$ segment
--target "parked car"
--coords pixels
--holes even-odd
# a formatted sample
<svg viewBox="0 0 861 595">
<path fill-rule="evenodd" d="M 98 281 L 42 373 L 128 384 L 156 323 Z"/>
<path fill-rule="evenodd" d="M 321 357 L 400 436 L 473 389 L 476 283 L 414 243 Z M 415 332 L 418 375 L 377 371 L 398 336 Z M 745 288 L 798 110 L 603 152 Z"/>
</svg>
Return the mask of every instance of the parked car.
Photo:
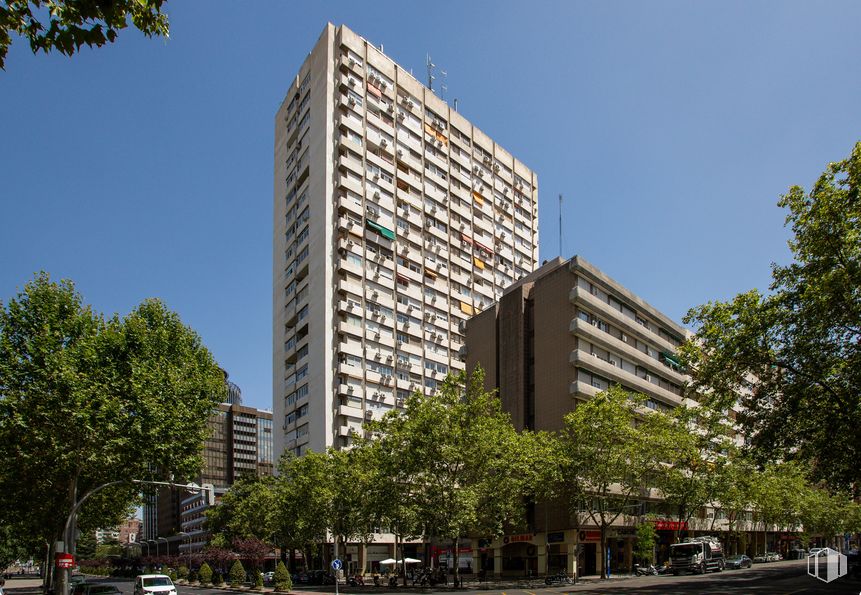
<svg viewBox="0 0 861 595">
<path fill-rule="evenodd" d="M 733 569 L 751 568 L 752 562 L 751 558 L 743 554 L 729 558 L 725 562 L 726 568 Z"/>
<path fill-rule="evenodd" d="M 783 559 L 782 555 L 778 553 L 774 552 L 766 552 L 766 560 L 769 562 L 779 561 Z"/>
<path fill-rule="evenodd" d="M 275 572 L 271 571 L 270 571 L 263 573 L 263 578 L 264 582 L 269 583 L 271 583 L 274 579 Z"/>
<path fill-rule="evenodd" d="M 122 592 L 114 585 L 99 583 L 80 582 L 73 586 L 71 593 L 74 595 L 118 595 Z"/>
<path fill-rule="evenodd" d="M 813 555 L 814 555 L 825 549 L 826 548 L 817 547 L 813 547 L 815 548 L 810 548 L 808 551 L 808 556 Z"/>
<path fill-rule="evenodd" d="M 169 576 L 161 574 L 144 574 L 136 577 L 134 588 L 134 595 L 177 595 L 177 591 L 175 586 Z"/>
</svg>

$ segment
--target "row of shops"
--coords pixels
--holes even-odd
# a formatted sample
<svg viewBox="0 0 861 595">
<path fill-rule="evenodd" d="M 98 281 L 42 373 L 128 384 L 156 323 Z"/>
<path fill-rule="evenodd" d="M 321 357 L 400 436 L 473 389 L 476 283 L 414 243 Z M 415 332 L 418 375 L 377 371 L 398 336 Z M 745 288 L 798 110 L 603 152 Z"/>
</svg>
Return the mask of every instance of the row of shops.
<svg viewBox="0 0 861 595">
<path fill-rule="evenodd" d="M 583 576 L 600 574 L 604 565 L 600 548 L 601 535 L 599 529 L 587 528 L 542 533 L 530 533 L 509 535 L 493 540 L 480 539 L 476 540 L 464 539 L 459 542 L 458 561 L 461 574 L 484 573 L 488 576 L 535 576 L 562 571 Z M 453 570 L 455 558 L 451 544 L 404 543 L 401 551 L 396 552 L 394 544 L 389 542 L 377 542 L 368 544 L 348 544 L 345 551 L 338 552 L 348 574 L 367 573 L 373 574 L 391 571 L 393 566 L 383 562 L 389 560 L 414 559 L 415 565 Z M 761 530 L 728 535 L 713 531 L 723 542 L 727 554 L 746 553 L 750 556 L 763 551 L 775 551 L 787 557 L 800 546 L 796 533 L 769 532 L 766 536 Z M 606 557 L 610 572 L 630 572 L 634 562 L 636 528 L 632 525 L 612 527 L 607 531 Z M 669 558 L 669 546 L 680 537 L 701 535 L 708 532 L 690 530 L 686 523 L 673 520 L 654 519 L 649 522 L 654 522 L 657 536 L 655 557 L 659 565 Z M 331 545 L 327 557 L 336 555 Z"/>
</svg>

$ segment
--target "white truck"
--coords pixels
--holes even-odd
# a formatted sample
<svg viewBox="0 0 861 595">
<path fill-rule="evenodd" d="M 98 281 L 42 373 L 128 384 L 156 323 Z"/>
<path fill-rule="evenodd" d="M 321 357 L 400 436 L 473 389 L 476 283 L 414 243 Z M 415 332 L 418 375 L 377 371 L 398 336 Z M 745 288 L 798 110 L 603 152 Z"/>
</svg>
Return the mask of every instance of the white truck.
<svg viewBox="0 0 861 595">
<path fill-rule="evenodd" d="M 683 571 L 705 574 L 709 570 L 721 572 L 724 568 L 724 559 L 722 545 L 716 537 L 708 536 L 687 538 L 683 542 L 670 545 L 670 567 L 674 575 L 678 575 Z"/>
</svg>

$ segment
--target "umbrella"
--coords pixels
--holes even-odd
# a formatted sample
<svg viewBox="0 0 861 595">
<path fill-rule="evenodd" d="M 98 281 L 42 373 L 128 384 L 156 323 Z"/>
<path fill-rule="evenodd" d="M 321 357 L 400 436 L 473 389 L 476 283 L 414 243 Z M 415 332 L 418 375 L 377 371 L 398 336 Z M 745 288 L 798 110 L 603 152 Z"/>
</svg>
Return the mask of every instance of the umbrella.
<svg viewBox="0 0 861 595">
<path fill-rule="evenodd" d="M 405 565 L 406 564 L 412 564 L 421 563 L 422 561 L 418 559 L 406 557 L 404 560 Z"/>
<path fill-rule="evenodd" d="M 400 561 L 390 558 L 383 560 L 379 562 L 379 564 L 384 565 L 388 565 L 400 563 L 398 562 Z"/>
</svg>

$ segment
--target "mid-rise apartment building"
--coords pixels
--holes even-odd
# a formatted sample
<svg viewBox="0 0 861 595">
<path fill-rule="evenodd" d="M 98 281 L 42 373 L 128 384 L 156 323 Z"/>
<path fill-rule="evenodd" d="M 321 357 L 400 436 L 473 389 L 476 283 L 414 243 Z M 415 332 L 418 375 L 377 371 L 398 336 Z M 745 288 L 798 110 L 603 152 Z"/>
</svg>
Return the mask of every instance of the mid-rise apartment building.
<svg viewBox="0 0 861 595">
<path fill-rule="evenodd" d="M 458 351 L 464 342 L 460 322 L 497 301 L 503 289 L 534 270 L 538 252 L 537 177 L 532 171 L 376 47 L 346 27 L 328 24 L 298 73 L 275 117 L 273 280 L 273 405 L 276 423 L 275 455 L 346 446 L 365 421 L 396 407 L 414 390 L 433 391 L 449 371 L 463 369 Z"/>
<path fill-rule="evenodd" d="M 499 302 L 466 322 L 466 344 L 462 352 L 469 370 L 480 364 L 485 371 L 487 389 L 497 389 L 503 405 L 518 429 L 561 430 L 564 416 L 574 408 L 578 400 L 586 400 L 616 384 L 632 392 L 646 395 L 649 408 L 665 410 L 681 405 L 685 377 L 674 352 L 689 332 L 677 323 L 581 257 L 576 256 L 566 261 L 557 258 L 506 290 Z M 482 560 L 488 571 L 502 574 L 530 570 L 537 573 L 561 569 L 586 575 L 600 572 L 600 532 L 585 516 L 576 527 L 566 509 L 539 506 L 528 521 L 532 532 L 493 542 L 493 560 Z M 609 548 L 612 571 L 631 569 L 635 516 L 621 516 L 612 528 Z M 670 519 L 655 522 L 663 543 L 668 544 L 676 527 Z M 636 513 L 656 512 L 661 502 L 642 501 Z"/>
</svg>

